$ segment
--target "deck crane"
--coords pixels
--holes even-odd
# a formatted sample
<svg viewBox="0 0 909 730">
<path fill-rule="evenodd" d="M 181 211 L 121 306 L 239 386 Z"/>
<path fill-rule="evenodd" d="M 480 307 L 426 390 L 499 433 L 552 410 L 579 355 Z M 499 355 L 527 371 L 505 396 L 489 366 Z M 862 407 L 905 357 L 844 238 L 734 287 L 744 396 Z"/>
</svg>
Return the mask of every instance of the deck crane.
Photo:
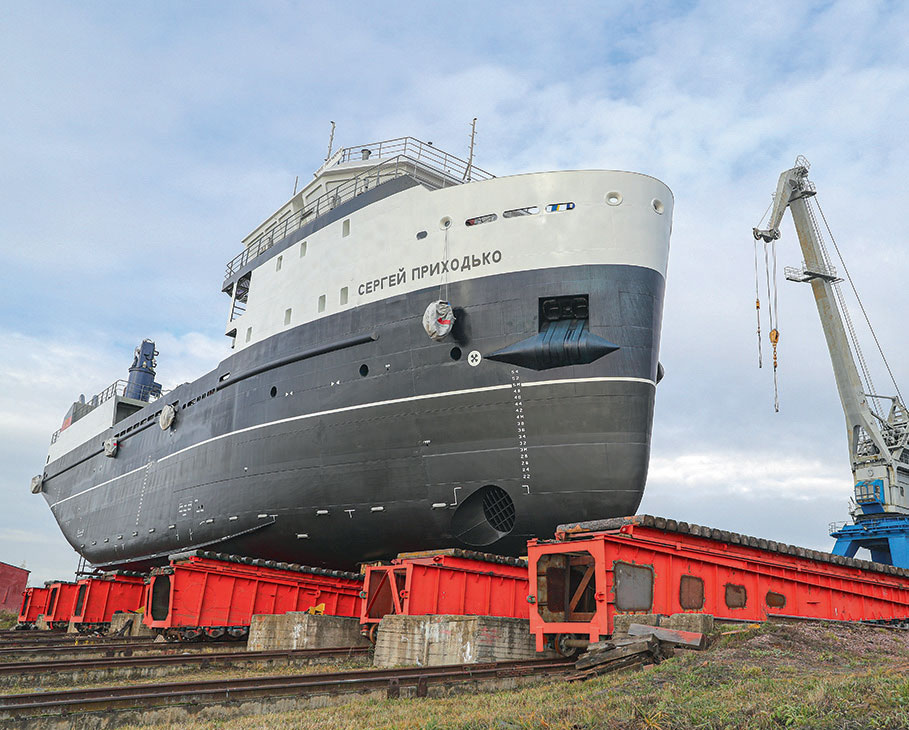
<svg viewBox="0 0 909 730">
<path fill-rule="evenodd" d="M 779 226 L 787 207 L 791 212 L 804 259 L 801 268 L 786 267 L 786 279 L 811 284 L 825 336 L 846 421 L 849 450 L 854 481 L 854 501 L 850 509 L 853 523 L 831 526 L 830 535 L 836 539 L 833 554 L 854 557 L 859 548 L 868 548 L 874 561 L 909 568 L 909 415 L 895 384 L 896 396 L 875 395 L 849 316 L 837 287 L 840 280 L 830 262 L 814 209 L 815 186 L 808 178 L 809 163 L 800 155 L 794 167 L 781 173 L 775 194 L 767 229 L 753 229 L 754 239 L 768 243 L 780 238 Z M 890 410 L 885 415 L 878 405 L 888 401 Z M 864 385 L 856 364 L 857 357 L 865 375 Z M 847 325 L 855 351 L 850 348 Z"/>
</svg>

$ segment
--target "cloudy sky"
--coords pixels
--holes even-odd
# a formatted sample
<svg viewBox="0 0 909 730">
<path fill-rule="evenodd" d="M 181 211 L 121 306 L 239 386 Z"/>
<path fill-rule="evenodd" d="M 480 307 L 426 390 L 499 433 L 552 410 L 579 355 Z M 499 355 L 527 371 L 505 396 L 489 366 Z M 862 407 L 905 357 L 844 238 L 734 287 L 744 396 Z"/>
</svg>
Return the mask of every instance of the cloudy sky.
<svg viewBox="0 0 909 730">
<path fill-rule="evenodd" d="M 477 163 L 496 174 L 575 168 L 631 169 L 656 176 L 673 188 L 676 203 L 661 358 L 667 373 L 658 390 L 650 480 L 641 510 L 822 549 L 830 547 L 827 522 L 846 519 L 851 483 L 842 414 L 809 287 L 780 282 L 780 413 L 774 413 L 771 372 L 757 369 L 752 228 L 763 214 L 780 173 L 801 153 L 810 160 L 821 203 L 899 382 L 909 389 L 909 349 L 903 315 L 909 306 L 904 228 L 909 92 L 909 5 L 896 2 L 679 2 L 601 3 L 473 2 L 447 3 L 149 2 L 18 3 L 0 1 L 0 280 L 5 298 L 0 317 L 0 560 L 32 569 L 32 583 L 73 573 L 77 558 L 60 535 L 43 499 L 28 493 L 28 482 L 43 466 L 49 439 L 75 396 L 97 392 L 125 373 L 136 343 L 147 336 L 159 343 L 159 377 L 168 387 L 195 378 L 227 355 L 223 326 L 229 301 L 219 290 L 225 262 L 240 250 L 240 239 L 290 195 L 297 175 L 305 181 L 325 156 L 330 119 L 337 122 L 336 146 L 410 135 L 466 155 L 470 118 L 479 117 Z M 779 250 L 780 267 L 801 260 L 794 232 L 787 220 Z M 876 384 L 883 393 L 891 390 L 875 363 Z"/>
</svg>

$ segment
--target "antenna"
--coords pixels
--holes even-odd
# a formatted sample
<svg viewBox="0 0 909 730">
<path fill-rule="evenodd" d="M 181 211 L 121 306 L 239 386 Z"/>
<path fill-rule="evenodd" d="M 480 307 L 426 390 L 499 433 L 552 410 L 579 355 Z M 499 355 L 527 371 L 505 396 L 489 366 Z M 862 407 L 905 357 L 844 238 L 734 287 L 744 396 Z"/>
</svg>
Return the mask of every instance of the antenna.
<svg viewBox="0 0 909 730">
<path fill-rule="evenodd" d="M 471 124 L 471 130 L 469 150 L 469 156 L 467 166 L 465 170 L 464 177 L 464 181 L 471 181 L 471 171 L 474 154 L 476 128 L 477 118 L 474 117 Z"/>
<path fill-rule="evenodd" d="M 299 180 L 299 176 L 296 176 L 295 181 L 293 195 L 295 196 L 296 194 Z"/>
<path fill-rule="evenodd" d="M 331 120 L 331 129 L 327 155 L 325 159 L 326 163 L 330 159 L 332 154 L 333 140 L 334 135 L 335 131 L 335 122 Z"/>
</svg>

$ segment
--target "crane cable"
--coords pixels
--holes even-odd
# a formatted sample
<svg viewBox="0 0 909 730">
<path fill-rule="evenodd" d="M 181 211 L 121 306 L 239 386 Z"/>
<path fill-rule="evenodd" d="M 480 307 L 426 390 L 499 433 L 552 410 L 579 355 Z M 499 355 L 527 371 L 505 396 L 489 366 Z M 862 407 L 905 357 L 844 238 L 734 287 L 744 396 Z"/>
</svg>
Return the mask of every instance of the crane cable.
<svg viewBox="0 0 909 730">
<path fill-rule="evenodd" d="M 764 243 L 764 252 L 768 299 L 768 321 L 771 328 L 769 335 L 773 354 L 774 406 L 775 412 L 779 412 L 778 362 L 777 347 L 779 339 L 778 322 L 777 277 L 777 267 L 776 242 Z M 772 277 L 771 274 L 771 259 L 772 261 Z"/>
<path fill-rule="evenodd" d="M 877 336 L 872 326 L 868 315 L 844 260 L 828 223 L 821 207 L 819 201 L 815 200 L 819 212 L 827 230 L 844 272 L 861 310 L 864 318 L 884 363 L 895 391 L 901 403 L 904 402 L 900 391 L 888 361 L 884 353 Z"/>
<path fill-rule="evenodd" d="M 755 299 L 756 309 L 757 331 L 758 361 L 758 367 L 762 369 L 762 353 L 761 330 L 759 278 L 758 249 L 758 239 L 754 239 L 754 263 L 755 285 Z"/>
<path fill-rule="evenodd" d="M 757 336 L 758 356 L 758 367 L 762 368 L 763 359 L 762 354 L 761 327 L 760 296 L 759 267 L 758 249 L 759 239 L 754 236 L 754 262 L 756 319 L 757 327 L 756 332 Z M 771 202 L 765 210 L 758 223 L 756 229 L 760 228 L 764 221 L 773 204 L 773 198 Z"/>
</svg>

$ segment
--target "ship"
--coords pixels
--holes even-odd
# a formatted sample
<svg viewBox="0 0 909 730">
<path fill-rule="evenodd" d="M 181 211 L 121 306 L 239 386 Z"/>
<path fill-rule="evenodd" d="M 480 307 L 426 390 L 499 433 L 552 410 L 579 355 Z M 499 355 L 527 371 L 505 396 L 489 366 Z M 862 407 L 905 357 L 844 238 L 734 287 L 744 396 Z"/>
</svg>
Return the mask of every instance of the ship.
<svg viewBox="0 0 909 730">
<path fill-rule="evenodd" d="M 44 497 L 69 544 L 92 566 L 105 569 L 161 564 L 173 553 L 197 548 L 313 566 L 347 568 L 407 551 L 459 546 L 507 555 L 521 555 L 529 538 L 550 534 L 559 523 L 635 514 L 647 477 L 656 387 L 663 373 L 658 353 L 674 196 L 665 184 L 643 173 L 602 170 L 553 171 L 496 177 L 472 163 L 410 136 L 331 151 L 310 181 L 251 232 L 226 267 L 222 290 L 228 299 L 224 360 L 196 380 L 166 391 L 155 381 L 158 353 L 149 339 L 137 348 L 128 379 L 72 404 L 30 489 Z"/>
</svg>

